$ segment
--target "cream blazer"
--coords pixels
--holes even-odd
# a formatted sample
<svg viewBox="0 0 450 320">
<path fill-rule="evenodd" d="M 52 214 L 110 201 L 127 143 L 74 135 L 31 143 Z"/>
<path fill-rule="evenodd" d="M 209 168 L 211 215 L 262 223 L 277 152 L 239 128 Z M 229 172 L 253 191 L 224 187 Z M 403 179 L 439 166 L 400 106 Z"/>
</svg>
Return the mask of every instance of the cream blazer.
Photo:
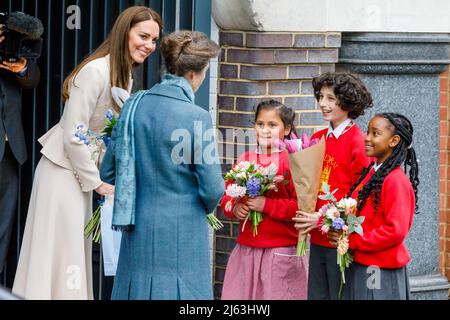
<svg viewBox="0 0 450 320">
<path fill-rule="evenodd" d="M 99 171 L 96 163 L 92 158 L 87 146 L 73 142 L 72 139 L 76 130 L 76 126 L 81 123 L 88 125 L 89 129 L 99 135 L 106 125 L 106 119 L 105 115 L 108 109 L 112 108 L 109 55 L 93 60 L 83 67 L 73 81 L 69 90 L 70 96 L 65 105 L 64 111 L 59 123 L 52 128 L 44 135 L 37 140 L 43 146 L 41 153 L 55 164 L 72 171 L 75 177 L 78 181 L 83 192 L 88 192 L 97 188 L 103 182 L 100 180 Z M 130 74 L 129 86 L 127 89 L 130 94 L 133 81 Z"/>
</svg>

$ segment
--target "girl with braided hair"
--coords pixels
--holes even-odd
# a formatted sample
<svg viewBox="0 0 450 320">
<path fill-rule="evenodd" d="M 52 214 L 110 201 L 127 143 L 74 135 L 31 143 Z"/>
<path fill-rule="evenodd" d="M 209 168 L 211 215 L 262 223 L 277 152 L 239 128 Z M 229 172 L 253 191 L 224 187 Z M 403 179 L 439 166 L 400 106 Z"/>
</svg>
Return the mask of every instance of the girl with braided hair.
<svg viewBox="0 0 450 320">
<path fill-rule="evenodd" d="M 232 198 L 225 193 L 222 199 L 221 205 L 227 218 L 240 220 L 240 231 L 236 245 L 229 258 L 225 274 L 222 292 L 221 300 L 305 300 L 307 296 L 307 290 L 308 260 L 306 256 L 296 256 L 296 245 L 298 241 L 298 234 L 291 220 L 298 208 L 297 197 L 291 174 L 288 151 L 279 149 L 274 140 L 292 139 L 295 134 L 295 114 L 294 110 L 275 100 L 266 100 L 256 105 L 255 118 L 255 133 L 258 147 L 242 154 L 236 162 L 236 165 L 245 161 L 256 163 L 264 167 L 274 164 L 278 169 L 277 174 L 285 177 L 286 184 L 279 184 L 277 190 L 270 191 L 263 196 L 259 196 L 242 201 L 234 202 L 229 208 L 227 204 Z M 251 210 L 260 211 L 264 217 L 258 226 L 258 233 L 255 237 L 250 223 L 244 224 Z"/>
<path fill-rule="evenodd" d="M 351 234 L 349 238 L 349 246 L 353 251 L 354 261 L 349 270 L 348 284 L 344 289 L 344 297 L 348 299 L 367 299 L 371 300 L 386 299 L 409 299 L 410 295 L 408 278 L 406 266 L 410 259 L 410 255 L 404 243 L 406 237 L 412 225 L 415 208 L 417 208 L 418 166 L 415 152 L 412 146 L 413 138 L 413 128 L 411 122 L 402 115 L 394 113 L 380 113 L 371 119 L 365 141 L 366 155 L 377 159 L 373 162 L 363 172 L 361 177 L 350 190 L 349 195 L 358 200 L 358 215 L 366 217 L 363 223 L 364 235 Z M 337 234 L 331 236 L 335 245 Z M 404 162 L 404 171 L 400 168 Z"/>
</svg>

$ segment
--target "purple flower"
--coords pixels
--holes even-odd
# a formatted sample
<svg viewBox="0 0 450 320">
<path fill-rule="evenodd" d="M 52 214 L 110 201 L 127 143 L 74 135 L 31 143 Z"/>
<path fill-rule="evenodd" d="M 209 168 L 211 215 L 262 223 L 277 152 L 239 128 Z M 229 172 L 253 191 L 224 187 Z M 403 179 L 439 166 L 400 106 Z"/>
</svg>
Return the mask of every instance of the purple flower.
<svg viewBox="0 0 450 320">
<path fill-rule="evenodd" d="M 252 178 L 247 181 L 247 189 L 249 196 L 249 197 L 253 198 L 258 196 L 261 188 L 259 179 L 255 178 Z"/>
<path fill-rule="evenodd" d="M 342 228 L 345 224 L 344 220 L 341 218 L 337 218 L 333 221 L 332 226 L 335 230 L 341 230 Z"/>
</svg>

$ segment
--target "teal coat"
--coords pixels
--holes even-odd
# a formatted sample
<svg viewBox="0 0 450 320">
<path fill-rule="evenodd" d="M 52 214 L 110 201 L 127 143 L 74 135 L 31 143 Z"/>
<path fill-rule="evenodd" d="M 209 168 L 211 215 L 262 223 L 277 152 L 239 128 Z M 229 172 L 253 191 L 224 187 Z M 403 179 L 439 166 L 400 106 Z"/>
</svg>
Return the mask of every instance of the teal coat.
<svg viewBox="0 0 450 320">
<path fill-rule="evenodd" d="M 212 281 L 209 248 L 208 227 L 206 215 L 214 211 L 224 192 L 224 184 L 216 151 L 216 141 L 208 133 L 212 126 L 210 114 L 205 110 L 194 104 L 185 88 L 176 85 L 164 84 L 157 84 L 142 99 L 137 106 L 135 120 L 136 203 L 135 222 L 134 230 L 123 233 L 117 270 L 112 295 L 112 299 L 171 299 L 212 299 Z M 114 133 L 101 167 L 101 180 L 114 184 L 115 170 L 115 143 Z"/>
</svg>

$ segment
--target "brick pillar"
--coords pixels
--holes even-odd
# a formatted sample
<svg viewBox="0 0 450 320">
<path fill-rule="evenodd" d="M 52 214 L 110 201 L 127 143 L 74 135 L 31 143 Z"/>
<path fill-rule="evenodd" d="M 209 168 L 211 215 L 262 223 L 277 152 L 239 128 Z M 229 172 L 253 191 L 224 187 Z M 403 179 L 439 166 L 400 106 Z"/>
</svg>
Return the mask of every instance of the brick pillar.
<svg viewBox="0 0 450 320">
<path fill-rule="evenodd" d="M 450 156 L 449 121 L 450 117 L 449 88 L 449 70 L 447 70 L 440 75 L 440 226 L 439 249 L 439 264 L 440 272 L 448 278 L 446 279 L 450 279 L 450 197 L 448 193 L 450 190 L 450 169 L 449 162 Z"/>
<path fill-rule="evenodd" d="M 326 125 L 323 120 L 314 98 L 311 82 L 312 78 L 326 71 L 334 71 L 338 58 L 338 49 L 341 44 L 341 33 L 277 33 L 220 31 L 220 43 L 222 50 L 219 66 L 218 118 L 217 126 L 222 136 L 218 139 L 223 171 L 228 171 L 241 152 L 244 143 L 247 150 L 255 146 L 252 132 L 246 131 L 253 128 L 254 108 L 258 102 L 268 99 L 275 99 L 294 109 L 297 114 L 296 125 L 299 133 L 305 132 L 311 135 L 316 129 Z M 216 233 L 214 255 L 214 291 L 216 299 L 220 297 L 225 270 L 229 255 L 235 245 L 235 240 L 239 232 L 238 221 L 231 221 L 225 218 L 220 208 L 217 214 L 226 227 Z M 247 140 L 241 141 L 235 136 L 244 131 L 250 136 Z"/>
</svg>

